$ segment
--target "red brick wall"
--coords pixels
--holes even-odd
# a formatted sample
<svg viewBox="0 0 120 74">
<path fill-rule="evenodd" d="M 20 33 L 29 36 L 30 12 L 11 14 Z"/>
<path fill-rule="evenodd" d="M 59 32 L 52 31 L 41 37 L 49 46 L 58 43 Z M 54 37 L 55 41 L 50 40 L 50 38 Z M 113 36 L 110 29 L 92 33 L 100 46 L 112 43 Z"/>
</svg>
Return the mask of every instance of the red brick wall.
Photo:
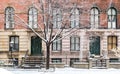
<svg viewBox="0 0 120 74">
<path fill-rule="evenodd" d="M 117 23 L 118 27 L 120 26 L 119 22 L 120 23 L 119 17 L 120 19 L 120 0 L 66 0 L 68 3 L 65 7 L 69 9 L 71 9 L 73 4 L 74 3 L 78 4 L 78 8 L 80 8 L 81 10 L 80 6 L 84 6 L 82 8 L 84 11 L 87 11 L 87 13 L 84 13 L 82 10 L 81 19 L 87 19 L 85 20 L 81 20 L 82 25 L 88 25 L 90 23 L 89 19 L 89 15 L 90 15 L 89 11 L 93 5 L 94 4 L 99 8 L 101 12 L 100 13 L 100 25 L 103 27 L 107 27 L 107 17 L 106 12 L 110 6 L 110 1 L 112 1 L 113 5 L 117 10 L 118 11 L 117 14 Z M 19 16 L 24 20 L 27 22 L 28 22 L 28 10 L 32 5 L 33 2 L 36 6 L 38 6 L 37 8 L 39 8 L 38 2 L 40 0 L 1 0 L 0 3 L 0 29 L 3 29 L 4 27 L 5 22 L 5 18 L 4 11 L 5 13 L 5 8 L 9 6 L 13 7 L 15 9 L 15 13 Z M 20 24 L 16 23 L 16 24 L 15 28 L 19 29 L 23 29 L 24 27 L 23 28 L 22 23 Z M 40 13 L 38 19 L 41 21 L 38 21 L 40 26 L 40 24 L 43 24 L 41 19 L 43 18 L 40 15 Z M 64 3 L 64 1 L 62 0 L 57 0 L 57 2 L 61 2 L 60 4 L 62 7 L 62 3 Z M 15 21 L 19 21 L 16 17 Z M 56 0 L 52 0 L 54 1 Z"/>
</svg>

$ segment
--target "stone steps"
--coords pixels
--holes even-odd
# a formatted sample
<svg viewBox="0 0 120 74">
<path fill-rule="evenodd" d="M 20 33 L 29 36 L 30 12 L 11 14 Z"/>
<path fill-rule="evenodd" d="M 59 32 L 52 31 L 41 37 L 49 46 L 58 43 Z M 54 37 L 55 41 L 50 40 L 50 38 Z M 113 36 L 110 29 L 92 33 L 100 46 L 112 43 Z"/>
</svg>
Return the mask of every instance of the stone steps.
<svg viewBox="0 0 120 74">
<path fill-rule="evenodd" d="M 22 68 L 37 68 L 41 67 L 44 63 L 44 57 L 42 56 L 27 56 L 24 60 L 23 65 L 22 63 Z"/>
</svg>

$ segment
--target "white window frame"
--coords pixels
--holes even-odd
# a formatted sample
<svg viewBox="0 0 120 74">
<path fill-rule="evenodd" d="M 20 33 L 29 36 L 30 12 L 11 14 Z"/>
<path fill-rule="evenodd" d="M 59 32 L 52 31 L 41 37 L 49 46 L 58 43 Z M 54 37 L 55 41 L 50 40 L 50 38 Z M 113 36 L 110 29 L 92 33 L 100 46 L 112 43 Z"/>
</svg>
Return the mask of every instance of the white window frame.
<svg viewBox="0 0 120 74">
<path fill-rule="evenodd" d="M 59 37 L 54 41 L 53 42 L 52 47 L 52 51 L 61 51 L 62 49 L 62 40 L 58 40 L 61 38 Z"/>
<path fill-rule="evenodd" d="M 19 36 L 10 36 L 9 45 L 10 52 L 11 51 L 19 51 Z"/>
<path fill-rule="evenodd" d="M 57 8 L 53 9 L 53 28 L 61 28 L 62 22 L 61 24 L 62 20 L 62 13 L 60 9 L 55 9 Z"/>
<path fill-rule="evenodd" d="M 70 36 L 70 50 L 73 51 L 79 51 L 80 49 L 80 37 L 76 36 L 72 36 L 71 38 Z"/>
<path fill-rule="evenodd" d="M 117 12 L 115 8 L 111 7 L 112 8 L 109 8 L 107 13 L 108 15 L 108 29 L 116 29 L 117 27 Z"/>
<path fill-rule="evenodd" d="M 73 8 L 71 11 L 70 22 L 71 29 L 72 28 L 79 28 L 79 10 L 77 8 Z"/>
<path fill-rule="evenodd" d="M 100 21 L 99 16 L 99 11 L 97 7 L 93 7 L 91 10 L 90 17 L 90 22 L 91 20 L 90 24 L 91 22 L 91 26 L 92 30 L 94 28 L 99 28 L 99 19 Z"/>
<path fill-rule="evenodd" d="M 5 23 L 6 21 L 5 28 L 8 29 L 13 29 L 14 27 L 14 8 L 10 7 L 7 7 L 5 10 Z"/>
<path fill-rule="evenodd" d="M 35 7 L 31 7 L 29 10 L 29 27 L 34 28 L 38 28 L 38 11 Z"/>
</svg>

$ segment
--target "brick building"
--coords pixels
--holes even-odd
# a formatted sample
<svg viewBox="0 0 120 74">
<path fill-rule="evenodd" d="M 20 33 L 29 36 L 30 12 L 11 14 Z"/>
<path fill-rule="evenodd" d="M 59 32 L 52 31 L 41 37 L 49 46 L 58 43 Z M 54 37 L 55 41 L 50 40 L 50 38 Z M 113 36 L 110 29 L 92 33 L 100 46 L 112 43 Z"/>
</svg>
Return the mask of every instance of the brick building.
<svg viewBox="0 0 120 74">
<path fill-rule="evenodd" d="M 119 21 L 120 15 L 120 1 L 118 0 L 65 0 L 68 4 L 64 7 L 66 8 L 65 10 L 68 15 L 69 19 L 68 25 L 65 29 L 73 28 L 77 25 L 77 31 L 61 40 L 56 42 L 53 42 L 52 47 L 51 45 L 50 58 L 51 64 L 62 65 L 70 65 L 71 63 L 70 61 L 78 62 L 81 61 L 87 61 L 88 56 L 94 55 L 106 57 L 116 61 L 119 61 L 119 57 L 115 55 L 112 51 L 113 48 L 116 48 L 120 46 L 120 23 L 120 19 Z M 25 27 L 23 22 L 16 16 L 18 16 L 24 20 L 25 22 L 29 23 L 30 26 L 37 30 L 37 32 L 41 32 L 38 27 L 38 24 L 41 25 L 41 18 L 40 14 L 39 7 L 34 6 L 34 4 L 36 5 L 38 4 L 38 0 L 30 1 L 32 0 L 19 0 L 21 1 L 13 0 L 5 0 L 0 2 L 0 53 L 0 59 L 15 58 L 20 61 L 25 56 L 27 49 L 28 51 L 28 55 L 33 56 L 39 56 L 43 54 L 43 52 L 45 57 L 45 45 L 43 41 L 39 38 L 30 30 L 26 27 Z M 53 27 L 57 29 L 57 25 Z M 59 5 L 62 6 L 62 4 Z"/>
</svg>

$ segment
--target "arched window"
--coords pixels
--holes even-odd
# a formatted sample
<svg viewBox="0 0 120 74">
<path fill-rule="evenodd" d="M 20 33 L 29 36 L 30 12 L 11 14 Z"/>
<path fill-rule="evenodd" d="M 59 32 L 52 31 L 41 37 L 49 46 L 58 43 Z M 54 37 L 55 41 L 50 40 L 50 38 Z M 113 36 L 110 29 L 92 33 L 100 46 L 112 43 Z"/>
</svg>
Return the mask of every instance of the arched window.
<svg viewBox="0 0 120 74">
<path fill-rule="evenodd" d="M 72 9 L 71 12 L 71 18 L 70 16 L 71 24 L 71 28 L 79 28 L 79 10 L 75 8 L 76 9 Z"/>
<path fill-rule="evenodd" d="M 7 7 L 5 10 L 5 19 L 6 25 L 5 23 L 5 28 L 7 29 L 11 28 L 9 29 L 14 28 L 14 9 L 11 7 Z"/>
<path fill-rule="evenodd" d="M 116 9 L 111 7 L 111 9 L 110 7 L 107 13 L 108 15 L 108 28 L 113 29 L 117 28 L 116 27 L 117 15 Z"/>
<path fill-rule="evenodd" d="M 32 28 L 37 28 L 38 27 L 37 23 L 38 24 L 37 20 L 38 22 L 38 10 L 36 8 L 32 7 L 29 9 L 29 26 Z"/>
<path fill-rule="evenodd" d="M 54 9 L 53 12 L 53 28 L 61 28 L 61 27 L 62 23 L 61 25 L 62 17 L 61 10 L 59 9 Z"/>
<path fill-rule="evenodd" d="M 91 13 L 90 17 L 91 23 L 90 21 L 91 25 L 91 28 L 98 28 L 99 26 L 99 12 L 98 8 L 94 7 L 91 9 Z"/>
</svg>

